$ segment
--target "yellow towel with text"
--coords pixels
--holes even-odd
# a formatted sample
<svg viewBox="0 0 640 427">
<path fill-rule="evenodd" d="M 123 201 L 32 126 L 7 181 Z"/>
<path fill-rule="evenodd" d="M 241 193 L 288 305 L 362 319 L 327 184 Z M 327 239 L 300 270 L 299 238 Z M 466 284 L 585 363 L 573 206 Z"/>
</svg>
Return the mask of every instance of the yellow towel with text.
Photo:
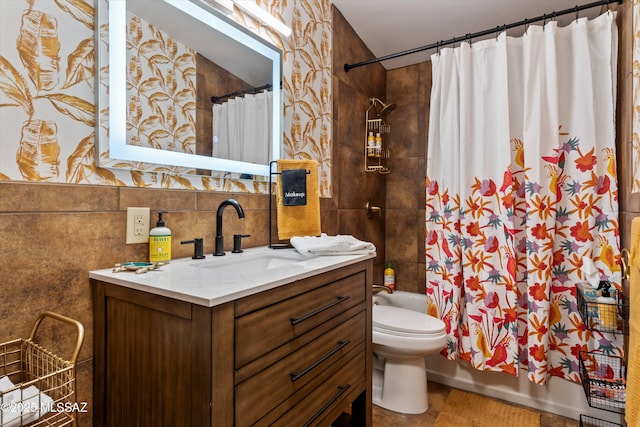
<svg viewBox="0 0 640 427">
<path fill-rule="evenodd" d="M 289 170 L 304 169 L 310 172 L 306 177 L 306 204 L 298 206 L 285 206 L 283 203 L 282 180 L 279 180 L 278 188 L 276 193 L 277 197 L 277 219 L 278 237 L 280 240 L 289 239 L 295 236 L 317 236 L 321 234 L 319 188 L 317 161 L 313 160 L 296 160 L 284 159 L 277 161 L 279 174 L 284 170 Z"/>
<path fill-rule="evenodd" d="M 637 217 L 632 220 L 631 233 L 631 244 L 629 260 L 629 343 L 627 358 L 627 372 L 625 417 L 628 427 L 640 427 L 640 217 Z"/>
</svg>

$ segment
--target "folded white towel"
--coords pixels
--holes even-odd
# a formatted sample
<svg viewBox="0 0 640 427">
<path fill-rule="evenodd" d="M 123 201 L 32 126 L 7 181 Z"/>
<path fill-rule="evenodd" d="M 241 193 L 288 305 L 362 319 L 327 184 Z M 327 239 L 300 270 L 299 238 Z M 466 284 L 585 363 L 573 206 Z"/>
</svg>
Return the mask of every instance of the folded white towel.
<svg viewBox="0 0 640 427">
<path fill-rule="evenodd" d="M 14 427 L 27 424 L 36 420 L 48 412 L 53 408 L 53 400 L 47 395 L 34 386 L 30 386 L 26 388 L 7 391 L 16 388 L 7 376 L 0 378 L 0 425 L 3 427 Z"/>
<path fill-rule="evenodd" d="M 16 387 L 15 386 L 9 378 L 8 376 L 2 376 L 4 377 L 0 377 L 0 394 L 4 392 L 12 389 Z"/>
<path fill-rule="evenodd" d="M 300 253 L 307 256 L 320 255 L 345 255 L 368 254 L 375 254 L 376 250 L 374 243 L 359 240 L 350 235 L 343 235 L 329 236 L 323 233 L 319 237 L 313 236 L 292 237 L 290 240 L 291 245 Z"/>
</svg>

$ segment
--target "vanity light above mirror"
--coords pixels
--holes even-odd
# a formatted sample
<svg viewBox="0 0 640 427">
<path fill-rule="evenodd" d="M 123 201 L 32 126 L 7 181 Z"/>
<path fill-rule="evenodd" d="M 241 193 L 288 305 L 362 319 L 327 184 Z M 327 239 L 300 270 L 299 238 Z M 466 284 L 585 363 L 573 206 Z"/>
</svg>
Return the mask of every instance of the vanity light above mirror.
<svg viewBox="0 0 640 427">
<path fill-rule="evenodd" d="M 98 62 L 102 75 L 108 68 L 108 81 L 102 76 L 98 99 L 100 122 L 97 163 L 100 167 L 193 174 L 204 171 L 213 176 L 231 173 L 256 176 L 269 176 L 269 161 L 279 159 L 281 155 L 282 131 L 282 98 L 280 89 L 282 76 L 282 51 L 213 8 L 207 0 L 110 0 L 107 5 L 104 0 L 99 0 L 100 23 L 108 22 L 108 55 L 102 42 Z M 211 117 L 200 120 L 206 114 L 212 114 L 211 98 L 237 92 L 237 87 L 215 89 L 218 93 L 206 93 L 196 82 L 211 80 L 212 70 L 220 70 L 248 88 L 272 86 L 268 107 L 271 113 L 265 119 L 268 126 L 264 155 L 260 161 L 215 157 L 217 138 L 211 138 Z M 161 96 L 152 91 L 137 96 L 139 92 L 155 84 L 173 83 L 171 79 L 180 80 L 185 89 L 173 93 L 180 102 L 171 113 L 159 107 Z M 161 65 L 166 62 L 167 55 L 141 55 L 141 46 L 146 49 L 167 44 L 173 53 L 183 45 L 188 52 L 197 52 L 169 58 L 179 66 L 169 76 L 161 75 Z M 143 122 L 146 132 L 154 135 L 169 148 L 160 150 L 161 143 L 142 143 L 132 131 L 141 129 L 131 125 L 131 114 L 143 108 L 151 108 L 152 117 Z M 156 30 L 149 42 L 134 46 L 139 50 L 130 53 L 133 44 L 127 35 L 128 30 L 138 37 L 148 27 Z M 139 79 L 138 93 L 131 91 L 130 73 L 134 70 L 140 75 L 137 63 L 147 67 L 151 77 Z M 155 113 L 158 122 L 173 121 L 174 128 L 170 131 L 147 131 Z M 176 125 L 174 118 L 179 117 L 185 120 L 184 126 Z M 197 58 L 197 62 L 190 64 L 184 58 Z M 180 135 L 182 139 L 173 141 L 173 135 Z M 187 97 L 195 91 L 195 100 Z M 184 129 L 195 128 L 190 134 Z M 137 22 L 147 24 L 136 27 Z M 232 80 L 225 76 L 224 81 Z"/>
</svg>

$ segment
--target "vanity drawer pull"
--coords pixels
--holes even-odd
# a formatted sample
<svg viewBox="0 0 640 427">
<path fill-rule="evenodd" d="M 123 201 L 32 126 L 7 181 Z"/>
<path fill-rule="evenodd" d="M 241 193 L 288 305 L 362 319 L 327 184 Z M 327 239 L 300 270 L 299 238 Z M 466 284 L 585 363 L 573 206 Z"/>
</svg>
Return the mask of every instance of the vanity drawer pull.
<svg viewBox="0 0 640 427">
<path fill-rule="evenodd" d="M 322 408 L 313 415 L 304 425 L 306 427 L 310 426 L 315 420 L 321 416 L 323 412 L 329 408 L 335 401 L 339 399 L 342 394 L 350 387 L 350 384 L 345 384 L 347 385 L 337 387 L 339 390 L 328 402 L 324 404 Z"/>
<path fill-rule="evenodd" d="M 298 373 L 294 372 L 290 373 L 292 383 L 296 381 L 308 373 L 320 364 L 329 358 L 334 354 L 350 343 L 349 339 L 345 340 L 339 341 L 337 346 L 319 359 L 314 362 L 302 371 Z"/>
<path fill-rule="evenodd" d="M 340 303 L 349 299 L 350 298 L 349 294 L 344 296 L 340 296 L 330 303 L 326 305 L 304 315 L 300 317 L 296 318 L 291 318 L 291 324 L 294 326 L 301 322 L 310 318 Z"/>
</svg>

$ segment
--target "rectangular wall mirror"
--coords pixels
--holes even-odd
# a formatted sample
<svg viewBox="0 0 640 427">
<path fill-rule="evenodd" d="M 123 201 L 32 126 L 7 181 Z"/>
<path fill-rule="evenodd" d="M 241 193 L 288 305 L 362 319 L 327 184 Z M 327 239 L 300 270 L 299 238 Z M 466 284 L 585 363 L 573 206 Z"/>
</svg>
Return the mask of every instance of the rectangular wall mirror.
<svg viewBox="0 0 640 427">
<path fill-rule="evenodd" d="M 99 116 L 98 163 L 100 167 L 182 174 L 200 174 L 216 176 L 263 177 L 269 175 L 269 161 L 280 159 L 282 138 L 282 51 L 213 8 L 206 0 L 109 0 L 98 0 L 100 30 L 97 36 L 100 47 L 98 62 L 100 73 L 98 96 Z"/>
</svg>

